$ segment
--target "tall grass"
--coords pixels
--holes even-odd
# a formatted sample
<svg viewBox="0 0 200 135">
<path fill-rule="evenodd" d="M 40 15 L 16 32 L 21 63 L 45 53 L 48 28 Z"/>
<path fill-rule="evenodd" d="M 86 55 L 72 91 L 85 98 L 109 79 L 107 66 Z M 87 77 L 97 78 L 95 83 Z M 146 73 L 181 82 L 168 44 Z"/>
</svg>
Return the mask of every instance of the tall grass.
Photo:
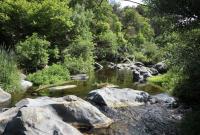
<svg viewBox="0 0 200 135">
<path fill-rule="evenodd" d="M 8 50 L 9 51 L 4 50 L 6 49 L 0 48 L 0 87 L 4 89 L 5 91 L 9 92 L 13 92 L 17 90 L 19 90 L 20 86 L 19 84 L 20 80 L 20 76 L 19 71 L 18 71 L 16 62 L 14 57 L 14 53 L 13 52 Z"/>
</svg>

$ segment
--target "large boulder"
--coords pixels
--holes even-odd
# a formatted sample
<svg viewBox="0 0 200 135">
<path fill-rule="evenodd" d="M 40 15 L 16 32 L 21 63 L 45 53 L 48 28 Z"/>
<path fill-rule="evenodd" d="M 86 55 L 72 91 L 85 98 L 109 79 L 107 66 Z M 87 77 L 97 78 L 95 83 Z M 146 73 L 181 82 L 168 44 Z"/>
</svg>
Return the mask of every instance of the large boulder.
<svg viewBox="0 0 200 135">
<path fill-rule="evenodd" d="M 49 107 L 51 111 L 56 112 L 56 113 L 59 117 L 63 119 L 63 121 L 71 124 L 77 127 L 83 128 L 88 127 L 98 128 L 107 127 L 112 123 L 112 120 L 99 111 L 96 107 L 91 104 L 90 103 L 83 100 L 82 99 L 72 95 L 71 96 L 67 96 L 60 98 L 55 98 L 45 97 L 33 99 L 30 99 L 28 98 L 21 101 L 16 104 L 17 107 L 21 107 L 25 106 L 29 108 L 30 107 Z"/>
<path fill-rule="evenodd" d="M 20 109 L 17 114 L 12 120 L 8 122 L 4 131 L 3 134 L 8 135 L 70 135 L 81 135 L 81 133 L 76 129 L 70 125 L 66 123 L 53 111 L 48 107 L 24 107 Z"/>
<path fill-rule="evenodd" d="M 11 101 L 11 95 L 3 90 L 3 89 L 0 88 L 0 110 L 3 108 L 8 107 L 10 105 Z"/>
<path fill-rule="evenodd" d="M 114 88 L 104 88 L 100 89 L 94 90 L 89 93 L 87 98 L 89 101 L 98 105 L 105 106 L 112 108 L 116 108 L 128 106 L 136 106 L 145 104 L 149 99 L 149 94 L 145 92 L 141 91 L 139 91 L 127 88 L 122 89 Z"/>
</svg>

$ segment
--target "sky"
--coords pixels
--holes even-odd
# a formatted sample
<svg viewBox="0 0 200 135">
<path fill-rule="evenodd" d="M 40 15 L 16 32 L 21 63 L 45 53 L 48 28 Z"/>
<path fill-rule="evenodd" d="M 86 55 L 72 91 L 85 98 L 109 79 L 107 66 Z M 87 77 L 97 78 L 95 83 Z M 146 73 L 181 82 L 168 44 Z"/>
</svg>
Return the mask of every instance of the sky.
<svg viewBox="0 0 200 135">
<path fill-rule="evenodd" d="M 112 2 L 119 2 L 121 5 L 121 7 L 132 6 L 137 6 L 137 4 L 135 3 L 130 2 L 121 0 L 109 0 Z M 142 0 L 132 0 L 132 1 L 140 3 L 142 3 Z"/>
</svg>

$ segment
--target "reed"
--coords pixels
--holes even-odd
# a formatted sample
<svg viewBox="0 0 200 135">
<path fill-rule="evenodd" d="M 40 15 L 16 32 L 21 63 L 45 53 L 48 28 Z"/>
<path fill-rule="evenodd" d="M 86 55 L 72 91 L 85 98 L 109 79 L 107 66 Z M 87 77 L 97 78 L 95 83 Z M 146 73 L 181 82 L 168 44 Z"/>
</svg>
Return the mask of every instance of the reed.
<svg viewBox="0 0 200 135">
<path fill-rule="evenodd" d="M 19 84 L 20 80 L 20 76 L 19 72 L 17 68 L 16 59 L 15 61 L 14 53 L 13 51 L 8 49 L 6 51 L 2 46 L 0 49 L 0 83 L 1 89 L 2 87 L 5 91 L 9 92 L 13 92 L 20 89 Z"/>
</svg>

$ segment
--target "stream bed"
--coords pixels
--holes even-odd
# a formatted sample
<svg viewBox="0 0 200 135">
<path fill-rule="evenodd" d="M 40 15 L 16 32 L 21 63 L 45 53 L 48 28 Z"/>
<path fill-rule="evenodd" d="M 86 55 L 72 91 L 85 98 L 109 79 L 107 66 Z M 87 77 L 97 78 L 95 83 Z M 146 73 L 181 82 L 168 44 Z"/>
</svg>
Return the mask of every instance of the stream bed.
<svg viewBox="0 0 200 135">
<path fill-rule="evenodd" d="M 146 91 L 147 92 L 152 95 L 162 93 L 163 89 L 160 87 L 155 85 L 149 84 L 143 84 L 135 83 L 133 82 L 133 78 L 132 71 L 128 70 L 115 70 L 107 68 L 104 68 L 104 69 L 90 73 L 89 75 L 89 79 L 85 80 L 75 80 L 65 84 L 66 85 L 76 85 L 77 87 L 69 89 L 58 91 L 51 92 L 47 89 L 44 89 L 38 92 L 39 93 L 34 93 L 34 90 L 38 88 L 36 87 L 32 88 L 32 90 L 28 90 L 27 92 L 20 92 L 12 93 L 12 105 L 24 98 L 34 98 L 42 96 L 57 97 L 61 97 L 67 95 L 75 95 L 82 98 L 85 98 L 88 93 L 92 90 L 97 89 L 102 87 L 101 85 L 111 84 L 114 85 L 118 86 L 120 88 L 129 88 Z"/>
<path fill-rule="evenodd" d="M 182 113 L 180 113 L 179 109 L 169 109 L 166 105 L 162 103 L 161 104 L 149 104 L 141 106 L 115 109 L 97 106 L 99 110 L 114 121 L 108 128 L 92 129 L 79 129 L 82 133 L 86 134 L 99 135 L 156 135 L 165 134 L 176 135 L 178 132 L 176 125 L 180 120 Z M 44 89 L 36 93 L 34 91 L 37 87 L 33 88 L 33 89 L 23 93 L 18 92 L 12 94 L 12 106 L 14 106 L 16 102 L 20 101 L 20 100 L 28 97 L 33 98 L 44 96 L 55 97 L 62 97 L 68 95 L 75 95 L 84 99 L 90 91 L 100 88 L 105 85 L 110 84 L 118 86 L 120 88 L 132 88 L 132 89 L 145 91 L 151 95 L 155 95 L 157 94 L 164 93 L 164 91 L 161 87 L 154 85 L 146 83 L 137 83 L 133 81 L 133 76 L 131 70 L 116 70 L 105 68 L 102 70 L 96 71 L 90 74 L 88 80 L 75 80 L 63 85 L 76 85 L 77 87 L 64 90 L 55 91 L 51 92 L 47 89 Z"/>
</svg>

